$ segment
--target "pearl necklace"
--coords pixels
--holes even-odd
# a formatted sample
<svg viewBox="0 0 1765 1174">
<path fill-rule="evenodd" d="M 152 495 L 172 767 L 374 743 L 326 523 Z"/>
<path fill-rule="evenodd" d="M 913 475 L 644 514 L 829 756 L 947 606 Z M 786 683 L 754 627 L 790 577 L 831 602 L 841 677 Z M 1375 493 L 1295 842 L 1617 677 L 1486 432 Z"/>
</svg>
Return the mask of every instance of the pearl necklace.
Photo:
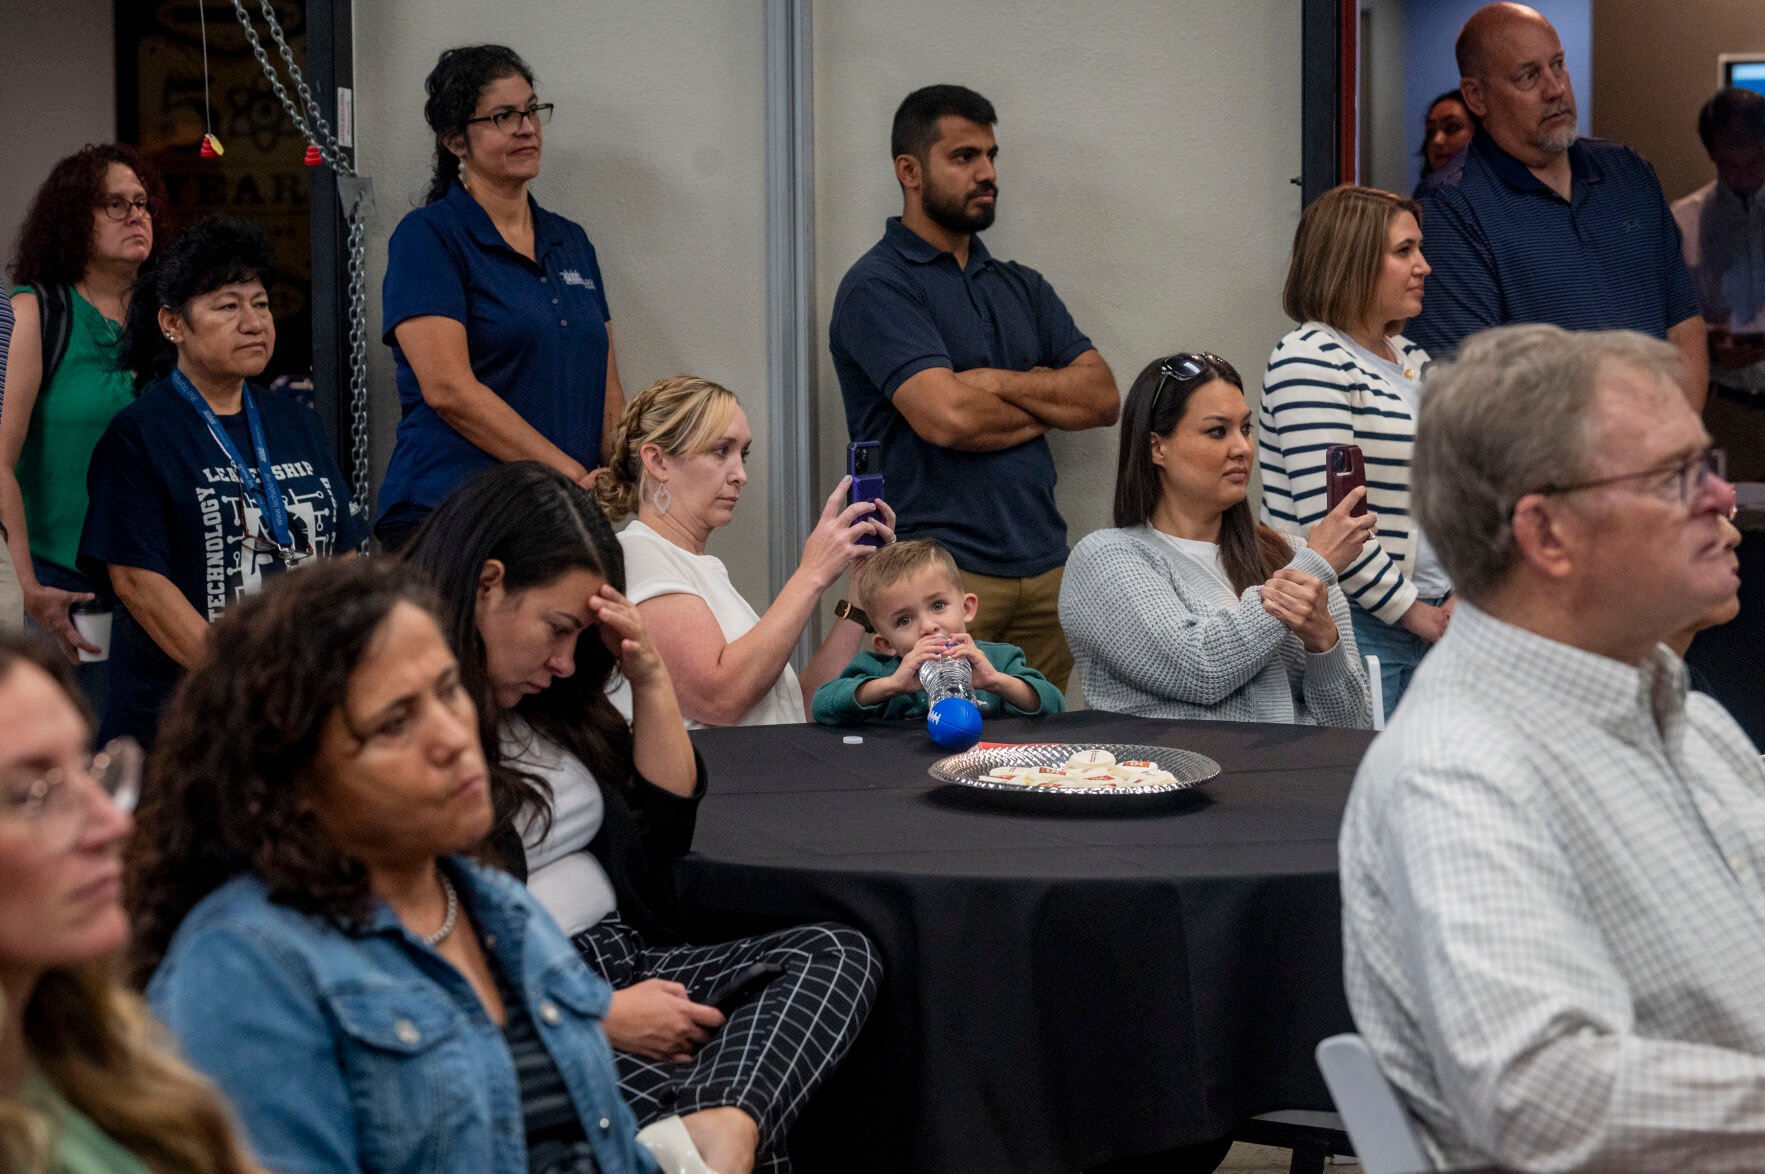
<svg viewBox="0 0 1765 1174">
<path fill-rule="evenodd" d="M 458 913 L 458 901 L 456 891 L 445 873 L 438 871 L 438 876 L 444 891 L 446 903 L 446 910 L 443 923 L 438 930 L 424 938 L 425 944 L 432 948 L 436 947 L 450 936 L 456 925 Z"/>
</svg>

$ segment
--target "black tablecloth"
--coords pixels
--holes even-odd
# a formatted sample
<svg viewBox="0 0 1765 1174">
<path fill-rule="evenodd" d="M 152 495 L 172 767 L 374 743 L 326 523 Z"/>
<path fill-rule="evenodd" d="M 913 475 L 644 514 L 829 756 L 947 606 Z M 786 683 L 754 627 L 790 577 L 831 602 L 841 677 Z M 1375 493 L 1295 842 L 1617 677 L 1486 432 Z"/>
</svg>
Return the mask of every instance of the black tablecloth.
<svg viewBox="0 0 1765 1174">
<path fill-rule="evenodd" d="M 1087 712 L 1046 718 L 989 721 L 988 740 L 1149 743 L 1198 750 L 1222 763 L 1224 774 L 1168 809 L 1125 817 L 1026 814 L 987 807 L 930 779 L 925 770 L 939 755 L 917 723 L 862 728 L 863 745 L 844 745 L 841 730 L 799 726 L 703 731 L 693 735 L 711 777 L 693 853 L 679 864 L 686 905 L 724 935 L 822 918 L 859 926 L 879 944 L 888 968 L 877 1007 L 847 1062 L 805 1114 L 792 1146 L 805 1170 L 1056 1172 L 1226 1135 L 1247 1117 L 1276 1108 L 1331 1108 L 1311 1053 L 1319 1038 L 1352 1028 L 1342 988 L 1335 841 L 1349 784 L 1371 734 L 1291 726 L 1161 721 Z"/>
</svg>

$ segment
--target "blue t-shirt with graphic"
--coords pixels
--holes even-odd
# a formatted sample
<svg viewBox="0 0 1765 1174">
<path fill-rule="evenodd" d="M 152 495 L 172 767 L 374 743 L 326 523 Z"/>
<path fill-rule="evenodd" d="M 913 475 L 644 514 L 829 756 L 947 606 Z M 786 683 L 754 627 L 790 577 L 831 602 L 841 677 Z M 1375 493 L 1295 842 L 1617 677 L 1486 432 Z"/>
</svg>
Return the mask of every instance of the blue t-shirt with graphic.
<svg viewBox="0 0 1765 1174">
<path fill-rule="evenodd" d="M 196 611 L 212 624 L 234 600 L 260 590 L 266 579 L 287 569 L 271 544 L 262 538 L 272 533 L 258 501 L 244 494 L 235 466 L 192 405 L 182 399 L 168 381 L 160 381 L 116 415 L 96 446 L 88 471 L 89 505 L 80 546 L 80 570 L 108 588 L 108 566 L 121 565 L 155 572 L 172 581 Z M 314 412 L 282 396 L 252 387 L 276 481 L 280 489 L 297 550 L 309 546 L 317 558 L 357 549 L 366 538 L 366 523 Z M 113 620 L 110 693 L 100 727 L 100 740 L 127 734 L 151 746 L 161 705 L 182 670 L 119 605 Z M 240 454 L 254 451 L 244 411 L 217 417 Z"/>
</svg>

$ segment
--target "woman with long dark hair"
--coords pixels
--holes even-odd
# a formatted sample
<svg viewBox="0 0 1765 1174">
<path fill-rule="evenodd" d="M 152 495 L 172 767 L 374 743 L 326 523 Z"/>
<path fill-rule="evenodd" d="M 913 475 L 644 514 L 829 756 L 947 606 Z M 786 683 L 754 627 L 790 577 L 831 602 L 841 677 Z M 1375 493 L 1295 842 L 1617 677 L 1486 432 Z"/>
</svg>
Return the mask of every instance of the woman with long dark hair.
<svg viewBox="0 0 1765 1174">
<path fill-rule="evenodd" d="M 212 1088 L 174 1055 L 139 997 L 120 982 L 114 962 L 128 942 L 129 924 L 122 905 L 121 858 L 140 772 L 139 748 L 118 744 L 90 753 L 90 723 L 68 663 L 37 638 L 0 632 L 0 1168 L 12 1174 L 104 1171 L 108 1174 L 244 1174 L 255 1170 L 235 1138 L 225 1106 Z"/>
<path fill-rule="evenodd" d="M 1357 489 L 1313 527 L 1309 544 L 1257 524 L 1246 501 L 1256 440 L 1239 373 L 1225 360 L 1206 352 L 1174 354 L 1149 364 L 1135 380 L 1124 406 L 1112 528 L 1094 532 L 1074 547 L 1059 600 L 1061 620 L 1077 660 L 1087 702 L 1095 708 L 1152 716 L 1363 726 L 1371 719 L 1366 681 L 1336 577 L 1356 559 L 1376 520 L 1349 513 L 1365 494 Z"/>
<path fill-rule="evenodd" d="M 842 1058 L 868 1012 L 881 970 L 870 942 L 855 930 L 835 925 L 805 926 L 747 939 L 706 944 L 679 906 L 671 876 L 673 860 L 689 851 L 705 780 L 684 727 L 671 678 L 636 607 L 625 598 L 625 558 L 605 516 L 584 490 L 554 469 L 520 461 L 479 474 L 443 503 L 413 539 L 407 555 L 441 590 L 443 622 L 460 662 L 462 683 L 478 702 L 505 854 L 594 969 L 616 988 L 604 1022 L 626 1095 L 643 1124 L 677 1115 L 711 1167 L 725 1174 L 788 1169 L 785 1136 L 804 1100 Z M 701 1000 L 756 961 L 778 963 L 783 972 L 725 1018 Z M 608 684 L 619 677 L 629 684 L 632 716 L 629 726 L 607 699 Z"/>
<path fill-rule="evenodd" d="M 1475 129 L 1475 122 L 1459 91 L 1455 89 L 1441 94 L 1431 102 L 1425 114 L 1424 137 L 1418 153 L 1422 160 L 1420 180 L 1414 193 L 1418 196 L 1430 186 L 1430 177 L 1440 170 L 1470 142 Z"/>
<path fill-rule="evenodd" d="M 435 139 L 435 170 L 423 206 L 405 216 L 391 238 L 383 290 L 384 341 L 392 347 L 402 412 L 374 531 L 389 550 L 402 545 L 426 515 L 468 476 L 498 461 L 539 460 L 583 484 L 597 465 L 623 408 L 604 283 L 594 248 L 580 225 L 541 207 L 528 190 L 540 173 L 544 130 L 554 107 L 536 97 L 533 72 L 517 53 L 502 45 L 474 45 L 444 51 L 426 81 L 425 117 Z"/>
<path fill-rule="evenodd" d="M 655 1169 L 641 1149 L 599 1025 L 609 994 L 521 884 L 473 859 L 493 819 L 476 709 L 418 575 L 397 561 L 348 559 L 286 577 L 227 613 L 215 638 L 228 651 L 186 678 L 170 706 L 131 852 L 129 890 L 136 922 L 135 973 L 187 1057 L 226 1092 L 259 1157 L 274 1170 L 420 1171 L 442 1174 L 626 1174 Z"/>
<path fill-rule="evenodd" d="M 57 163 L 34 197 L 22 225 L 10 265 L 15 328 L 6 362 L 5 397 L 0 406 L 0 519 L 29 618 L 59 645 L 70 661 L 101 651 L 75 629 L 68 609 L 93 602 L 100 587 L 77 569 L 77 549 L 88 503 L 86 475 L 92 452 L 110 420 L 133 399 L 134 384 L 116 349 L 138 272 L 158 248 L 154 217 L 162 205 L 157 174 L 130 146 L 111 143 L 87 147 Z M 94 661 L 80 665 L 79 680 L 94 704 L 102 706 L 108 665 Z"/>
<path fill-rule="evenodd" d="M 89 480 L 91 499 L 79 547 L 80 569 L 120 600 L 112 630 L 112 674 L 100 732 L 105 738 L 126 733 L 151 746 L 160 708 L 179 676 L 208 658 L 208 627 L 235 600 L 258 591 L 267 580 L 314 558 L 355 550 L 367 531 L 315 412 L 249 384 L 267 366 L 275 345 L 275 323 L 269 307 L 270 244 L 261 226 L 217 214 L 192 224 L 143 275 L 121 345 L 131 367 L 150 383 L 140 396 L 115 416 L 95 448 Z"/>
</svg>

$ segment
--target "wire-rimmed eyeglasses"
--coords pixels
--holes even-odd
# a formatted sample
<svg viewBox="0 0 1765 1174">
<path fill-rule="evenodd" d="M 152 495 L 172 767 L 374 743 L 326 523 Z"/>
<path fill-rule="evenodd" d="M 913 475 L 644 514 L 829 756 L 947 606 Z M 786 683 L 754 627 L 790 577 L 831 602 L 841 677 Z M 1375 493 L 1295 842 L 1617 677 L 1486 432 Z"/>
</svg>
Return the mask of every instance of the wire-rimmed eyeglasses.
<svg viewBox="0 0 1765 1174">
<path fill-rule="evenodd" d="M 1720 480 L 1726 480 L 1726 453 L 1723 448 L 1711 446 L 1678 461 L 1616 475 L 1570 483 L 1549 483 L 1530 492 L 1554 496 L 1641 479 L 1658 478 L 1658 483 L 1650 487 L 1648 492 L 1663 499 L 1676 498 L 1679 504 L 1690 507 L 1712 476 Z"/>
<path fill-rule="evenodd" d="M 83 782 L 95 783 L 107 800 L 122 812 L 132 811 L 138 798 L 144 758 L 143 748 L 130 737 L 114 739 L 73 769 L 55 768 L 34 776 L 0 774 L 0 825 L 10 822 L 30 823 L 37 828 L 45 844 L 53 851 L 64 851 L 79 842 L 93 810 L 80 788 Z"/>
</svg>

